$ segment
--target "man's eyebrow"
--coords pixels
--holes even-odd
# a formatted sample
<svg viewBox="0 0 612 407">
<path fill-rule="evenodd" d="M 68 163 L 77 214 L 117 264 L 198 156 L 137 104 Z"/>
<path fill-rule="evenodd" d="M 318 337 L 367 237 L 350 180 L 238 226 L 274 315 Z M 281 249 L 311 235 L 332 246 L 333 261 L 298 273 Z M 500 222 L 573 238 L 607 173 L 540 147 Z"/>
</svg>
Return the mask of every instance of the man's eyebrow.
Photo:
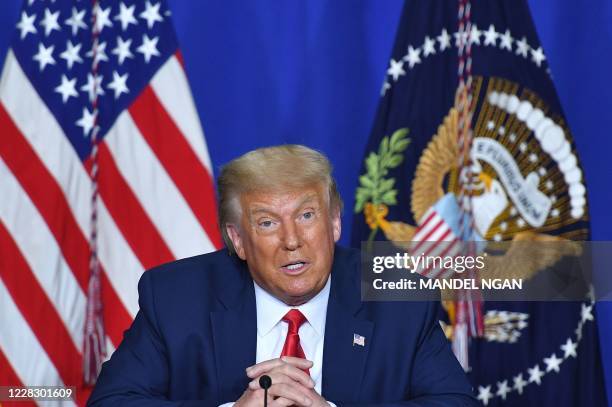
<svg viewBox="0 0 612 407">
<path fill-rule="evenodd" d="M 263 207 L 257 207 L 255 208 L 250 210 L 249 213 L 252 215 L 262 213 L 267 213 L 271 214 L 275 213 L 271 210 L 267 208 Z"/>
<path fill-rule="evenodd" d="M 274 209 L 273 209 L 261 204 L 254 204 L 255 207 L 249 210 L 249 213 L 251 216 L 259 214 L 267 214 L 276 215 Z M 306 196 L 300 201 L 298 205 L 296 205 L 296 210 L 301 209 L 304 205 L 318 200 L 317 198 L 317 194 L 313 193 Z"/>
<path fill-rule="evenodd" d="M 305 196 L 299 204 L 299 205 L 296 206 L 299 208 L 303 206 L 303 205 L 312 202 L 310 201 L 315 201 L 319 200 L 316 198 L 318 198 L 317 194 L 310 194 L 306 196 Z"/>
</svg>

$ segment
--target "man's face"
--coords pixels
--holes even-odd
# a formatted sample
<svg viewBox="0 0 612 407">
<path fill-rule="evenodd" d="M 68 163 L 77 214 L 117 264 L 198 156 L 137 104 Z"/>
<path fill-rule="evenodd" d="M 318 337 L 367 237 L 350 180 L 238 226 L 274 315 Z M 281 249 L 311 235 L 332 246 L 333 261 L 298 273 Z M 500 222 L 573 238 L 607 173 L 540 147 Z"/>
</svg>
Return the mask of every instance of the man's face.
<svg viewBox="0 0 612 407">
<path fill-rule="evenodd" d="M 247 262 L 252 278 L 263 288 L 271 294 L 289 305 L 300 305 L 311 299 L 323 288 L 331 271 L 332 266 L 335 242 L 339 239 L 341 230 L 339 212 L 330 210 L 327 190 L 320 184 L 310 187 L 275 193 L 257 192 L 245 193 L 240 198 L 242 213 L 239 225 L 227 225 L 228 232 L 238 256 Z"/>
</svg>

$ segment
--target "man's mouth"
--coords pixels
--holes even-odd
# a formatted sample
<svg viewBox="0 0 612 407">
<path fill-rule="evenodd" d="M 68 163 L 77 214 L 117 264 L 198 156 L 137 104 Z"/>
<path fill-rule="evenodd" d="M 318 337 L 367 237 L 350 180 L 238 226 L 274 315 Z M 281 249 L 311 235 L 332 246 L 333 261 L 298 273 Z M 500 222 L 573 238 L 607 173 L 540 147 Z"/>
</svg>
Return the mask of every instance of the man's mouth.
<svg viewBox="0 0 612 407">
<path fill-rule="evenodd" d="M 305 261 L 296 261 L 285 264 L 281 268 L 282 270 L 287 273 L 292 274 L 298 274 L 304 271 L 309 265 L 309 263 Z"/>
</svg>

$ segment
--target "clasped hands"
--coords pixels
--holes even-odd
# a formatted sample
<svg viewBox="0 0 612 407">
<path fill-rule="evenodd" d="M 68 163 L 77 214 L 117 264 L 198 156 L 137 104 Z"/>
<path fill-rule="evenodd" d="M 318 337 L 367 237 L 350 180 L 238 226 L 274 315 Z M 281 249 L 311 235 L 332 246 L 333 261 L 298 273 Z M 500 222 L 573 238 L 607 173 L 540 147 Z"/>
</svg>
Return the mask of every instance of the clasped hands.
<svg viewBox="0 0 612 407">
<path fill-rule="evenodd" d="M 260 386 L 259 379 L 262 375 L 268 375 L 272 380 L 272 385 L 268 390 L 268 406 L 272 407 L 289 406 L 300 406 L 311 407 L 330 406 L 314 389 L 315 383 L 304 370 L 311 368 L 313 363 L 306 359 L 284 356 L 283 357 L 262 362 L 246 368 L 247 377 L 253 379 L 241 397 L 236 403 L 234 407 L 263 407 L 264 391 Z"/>
</svg>

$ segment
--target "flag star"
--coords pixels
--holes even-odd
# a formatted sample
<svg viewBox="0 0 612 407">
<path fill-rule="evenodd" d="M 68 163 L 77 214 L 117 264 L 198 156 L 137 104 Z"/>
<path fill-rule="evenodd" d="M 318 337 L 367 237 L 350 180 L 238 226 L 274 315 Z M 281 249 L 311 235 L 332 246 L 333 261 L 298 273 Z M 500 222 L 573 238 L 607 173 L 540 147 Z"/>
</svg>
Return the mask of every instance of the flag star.
<svg viewBox="0 0 612 407">
<path fill-rule="evenodd" d="M 40 24 L 45 27 L 45 36 L 48 36 L 52 30 L 56 30 L 61 31 L 60 24 L 59 26 L 58 20 L 60 12 L 56 11 L 55 13 L 51 13 L 49 9 L 45 9 L 45 15 L 43 19 Z"/>
<path fill-rule="evenodd" d="M 160 37 L 155 37 L 151 39 L 145 34 L 143 34 L 143 38 L 142 43 L 137 49 L 138 52 L 142 53 L 146 63 L 150 63 L 149 62 L 152 56 L 161 56 L 157 48 L 157 44 Z"/>
<path fill-rule="evenodd" d="M 450 48 L 450 37 L 446 29 L 443 29 L 441 33 L 437 38 L 437 39 L 440 44 L 440 51 L 444 51 L 446 48 Z"/>
<path fill-rule="evenodd" d="M 94 77 L 90 72 L 87 79 L 87 83 L 80 88 L 81 91 L 87 91 L 90 102 L 93 102 L 95 95 L 105 95 L 102 85 L 103 76 L 101 75 Z"/>
<path fill-rule="evenodd" d="M 381 89 L 381 96 L 383 96 L 385 95 L 387 90 L 391 88 L 391 85 L 386 81 L 385 81 Z"/>
<path fill-rule="evenodd" d="M 523 375 L 521 372 L 520 374 L 514 377 L 513 380 L 513 389 L 517 390 L 518 394 L 522 394 L 524 386 L 525 387 L 528 383 L 523 379 Z"/>
<path fill-rule="evenodd" d="M 421 62 L 420 55 L 421 50 L 418 46 L 415 50 L 412 46 L 409 46 L 407 51 L 408 53 L 403 59 L 408 62 L 410 68 L 412 68 L 417 64 Z"/>
<path fill-rule="evenodd" d="M 403 62 L 402 60 L 396 61 L 392 58 L 390 62 L 390 67 L 388 68 L 387 73 L 388 75 L 392 76 L 394 81 L 397 81 L 399 77 L 405 74 L 405 72 L 403 69 Z"/>
<path fill-rule="evenodd" d="M 551 216 L 554 217 L 558 217 L 560 213 L 559 211 L 560 210 L 556 208 L 551 211 Z"/>
<path fill-rule="evenodd" d="M 505 131 L 506 131 L 504 126 L 500 126 L 498 129 L 498 135 L 499 133 L 502 137 L 505 133 Z"/>
<path fill-rule="evenodd" d="M 34 20 L 35 22 L 36 15 L 28 16 L 26 12 L 22 10 L 21 18 L 16 27 L 20 30 L 20 39 L 24 39 L 28 33 L 33 33 L 34 35 L 37 31 L 34 25 Z"/>
<path fill-rule="evenodd" d="M 60 57 L 66 60 L 66 62 L 68 69 L 71 69 L 75 62 L 83 63 L 83 61 L 79 54 L 81 48 L 81 44 L 73 45 L 71 41 L 68 39 L 65 51 L 60 54 Z"/>
<path fill-rule="evenodd" d="M 481 401 L 485 406 L 488 405 L 489 400 L 494 397 L 492 393 L 491 392 L 491 386 L 485 386 L 487 387 L 479 386 L 478 390 L 479 394 L 478 393 L 477 399 Z"/>
<path fill-rule="evenodd" d="M 110 17 L 111 8 L 110 6 L 105 9 L 100 7 L 99 3 L 97 3 L 94 9 L 95 17 L 95 28 L 97 33 L 101 33 L 104 27 L 112 27 L 112 23 Z"/>
<path fill-rule="evenodd" d="M 516 223 L 519 228 L 523 228 L 525 226 L 525 222 L 523 218 L 519 218 L 516 222 Z"/>
<path fill-rule="evenodd" d="M 122 30 L 126 30 L 130 24 L 137 25 L 137 21 L 135 17 L 134 18 L 135 4 L 127 8 L 123 2 L 119 4 L 120 9 L 118 14 L 113 19 L 121 22 Z"/>
<path fill-rule="evenodd" d="M 468 37 L 468 32 L 464 30 L 465 31 L 459 31 L 453 34 L 455 38 L 455 46 L 458 48 L 464 47 L 466 45 Z"/>
<path fill-rule="evenodd" d="M 532 61 L 539 67 L 541 66 L 542 62 L 546 59 L 542 49 L 543 48 L 539 47 L 536 49 L 531 49 L 531 53 Z"/>
<path fill-rule="evenodd" d="M 592 321 L 594 318 L 592 312 L 592 305 L 588 305 L 582 304 L 581 311 L 581 320 L 582 322 L 586 322 L 588 320 Z"/>
<path fill-rule="evenodd" d="M 124 60 L 127 58 L 133 58 L 134 56 L 130 50 L 131 42 L 132 44 L 132 39 L 129 39 L 125 42 L 121 37 L 117 37 L 117 44 L 115 48 L 110 52 L 116 55 L 118 59 L 119 65 L 123 64 Z"/>
<path fill-rule="evenodd" d="M 476 24 L 473 24 L 471 28 L 469 35 L 469 38 L 470 44 L 474 44 L 474 43 L 479 45 L 481 44 L 480 40 L 481 32 L 478 28 Z"/>
<path fill-rule="evenodd" d="M 523 37 L 520 41 L 516 41 L 517 48 L 515 52 L 516 52 L 517 55 L 522 55 L 523 57 L 527 57 L 528 55 L 529 50 L 529 46 L 525 37 Z"/>
<path fill-rule="evenodd" d="M 436 53 L 435 44 L 435 39 L 432 39 L 427 36 L 426 35 L 425 40 L 425 41 L 423 45 L 423 49 L 424 57 L 426 57 L 431 54 L 435 54 Z"/>
<path fill-rule="evenodd" d="M 559 373 L 560 369 L 560 365 L 563 361 L 563 359 L 558 358 L 554 352 L 549 358 L 544 358 L 544 362 L 546 365 L 546 372 L 554 371 Z"/>
<path fill-rule="evenodd" d="M 159 22 L 164 21 L 159 12 L 161 3 L 159 3 L 152 5 L 149 0 L 147 0 L 145 7 L 146 9 L 140 15 L 140 17 L 146 20 L 148 28 L 151 29 L 155 23 L 155 22 Z"/>
<path fill-rule="evenodd" d="M 494 46 L 496 45 L 496 41 L 499 35 L 500 34 L 495 31 L 495 28 L 493 24 L 491 24 L 488 30 L 484 32 L 484 36 L 485 36 L 484 40 L 484 44 L 485 46 L 490 45 Z"/>
<path fill-rule="evenodd" d="M 106 48 L 107 42 L 103 42 L 98 44 L 95 51 L 94 65 L 96 65 L 100 62 L 103 61 L 107 61 L 109 60 L 105 50 Z M 94 51 L 93 49 L 88 52 L 87 52 L 86 56 L 90 57 L 90 58 L 94 56 Z"/>
<path fill-rule="evenodd" d="M 91 112 L 85 107 L 83 107 L 82 116 L 76 123 L 77 126 L 82 127 L 83 131 L 83 136 L 86 137 L 88 136 L 94 125 L 95 119 L 95 115 Z"/>
<path fill-rule="evenodd" d="M 581 321 L 580 321 L 577 327 L 574 332 L 575 332 L 577 339 L 577 341 L 580 341 L 582 339 L 583 331 L 583 324 L 585 324 Z"/>
<path fill-rule="evenodd" d="M 54 65 L 56 62 L 52 55 L 54 48 L 53 44 L 47 48 L 41 43 L 39 43 L 38 48 L 38 53 L 33 56 L 33 59 L 39 62 L 39 67 L 40 71 L 43 71 L 45 67 L 49 64 Z"/>
<path fill-rule="evenodd" d="M 508 387 L 508 383 L 506 379 L 502 382 L 497 382 L 498 391 L 497 389 L 496 395 L 501 397 L 504 400 L 506 400 L 507 393 L 511 392 L 511 388 Z"/>
<path fill-rule="evenodd" d="M 513 39 L 511 36 L 510 30 L 507 29 L 504 34 L 501 34 L 500 39 L 501 37 L 500 45 L 500 49 L 504 49 L 505 48 L 509 51 L 513 50 L 512 49 L 512 45 Z"/>
<path fill-rule="evenodd" d="M 76 7 L 72 7 L 72 16 L 65 20 L 65 24 L 71 27 L 73 36 L 77 34 L 79 29 L 85 29 L 88 27 L 83 20 L 85 16 L 86 10 L 78 11 Z"/>
<path fill-rule="evenodd" d="M 63 103 L 66 103 L 70 96 L 77 97 L 78 93 L 76 90 L 76 78 L 70 80 L 64 75 L 62 75 L 61 84 L 55 88 L 55 91 L 61 94 Z"/>
<path fill-rule="evenodd" d="M 575 359 L 577 356 L 577 343 L 573 342 L 570 338 L 568 338 L 565 344 L 561 345 L 561 350 L 563 350 L 564 354 L 564 358 L 566 359 L 570 356 L 574 357 Z"/>
<path fill-rule="evenodd" d="M 529 379 L 529 383 L 535 382 L 538 385 L 540 385 L 542 376 L 544 376 L 544 372 L 540 371 L 539 365 L 535 364 L 534 368 L 528 369 Z"/>
<path fill-rule="evenodd" d="M 529 156 L 529 161 L 533 163 L 537 162 L 538 161 L 538 157 L 535 153 L 531 153 Z"/>
<path fill-rule="evenodd" d="M 120 75 L 115 70 L 113 73 L 113 81 L 107 85 L 108 88 L 114 90 L 114 95 L 116 100 L 122 93 L 129 93 L 129 90 L 126 84 L 128 78 L 128 74 Z"/>
<path fill-rule="evenodd" d="M 487 129 L 489 130 L 493 130 L 495 127 L 495 125 L 493 121 L 489 120 L 487 123 Z"/>
</svg>

